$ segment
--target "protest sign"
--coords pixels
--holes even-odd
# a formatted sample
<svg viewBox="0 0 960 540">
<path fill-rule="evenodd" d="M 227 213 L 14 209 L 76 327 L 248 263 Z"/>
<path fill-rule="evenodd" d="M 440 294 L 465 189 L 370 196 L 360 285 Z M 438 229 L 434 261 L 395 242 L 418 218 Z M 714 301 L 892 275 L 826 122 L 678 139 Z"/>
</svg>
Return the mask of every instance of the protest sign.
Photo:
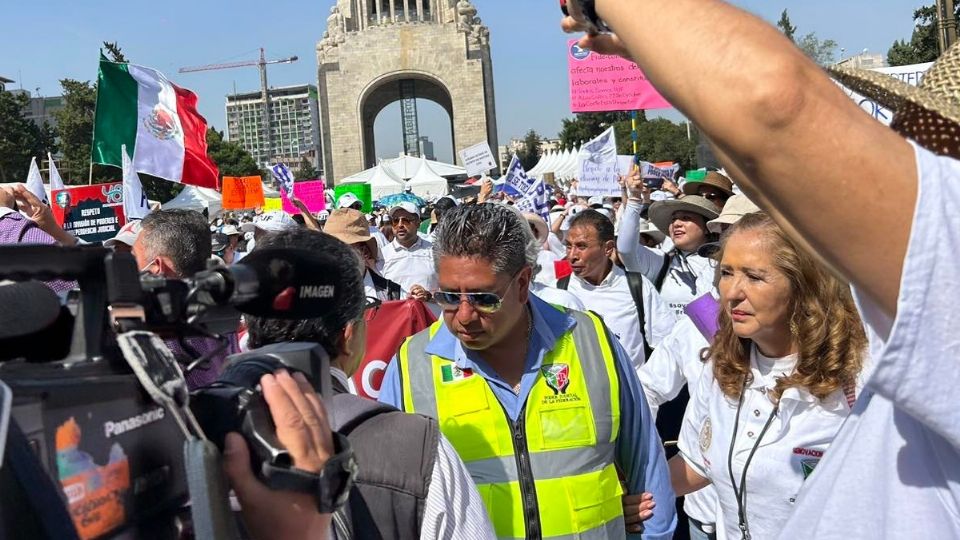
<svg viewBox="0 0 960 540">
<path fill-rule="evenodd" d="M 351 391 L 357 395 L 374 400 L 379 397 L 383 376 L 388 364 L 406 337 L 411 336 L 426 328 L 436 320 L 424 303 L 413 300 L 385 302 L 378 308 L 365 312 L 368 339 L 365 356 L 359 367 L 349 381 Z"/>
<path fill-rule="evenodd" d="M 873 70 L 882 73 L 895 77 L 905 83 L 915 86 L 921 82 L 926 72 L 934 63 L 925 63 L 891 67 L 877 68 Z M 841 87 L 846 94 L 857 103 L 860 108 L 885 125 L 890 125 L 894 112 L 880 105 L 871 99 L 863 96 L 846 88 L 841 85 Z"/>
<path fill-rule="evenodd" d="M 265 198 L 264 202 L 264 206 L 262 207 L 264 212 L 281 211 L 283 208 L 282 200 L 279 198 Z"/>
<path fill-rule="evenodd" d="M 485 141 L 462 150 L 458 154 L 466 170 L 467 176 L 473 177 L 483 175 L 497 167 L 495 159 L 488 143 Z"/>
<path fill-rule="evenodd" d="M 628 176 L 632 172 L 634 165 L 634 156 L 626 155 L 617 155 L 618 171 L 619 176 Z"/>
<path fill-rule="evenodd" d="M 618 181 L 618 159 L 614 129 L 610 127 L 599 136 L 585 144 L 581 147 L 578 157 L 578 166 L 579 172 L 577 190 L 577 195 L 582 197 L 599 196 L 618 196 L 622 193 Z"/>
<path fill-rule="evenodd" d="M 348 183 L 336 186 L 334 190 L 334 200 L 339 201 L 340 197 L 346 193 L 350 193 L 356 196 L 363 204 L 361 211 L 365 213 L 370 213 L 373 211 L 372 200 L 372 190 L 370 184 L 358 183 Z"/>
<path fill-rule="evenodd" d="M 660 178 L 670 180 L 674 180 L 680 168 L 679 164 L 676 164 L 672 162 L 659 162 L 657 163 L 641 162 L 641 176 L 645 178 L 651 178 L 649 177 Z"/>
<path fill-rule="evenodd" d="M 505 186 L 520 196 L 515 202 L 516 208 L 522 212 L 528 212 L 540 215 L 544 220 L 549 222 L 549 207 L 547 203 L 546 188 L 544 182 L 540 179 L 529 177 L 523 167 L 518 157 L 514 154 L 504 179 Z"/>
<path fill-rule="evenodd" d="M 671 106 L 657 91 L 635 63 L 614 55 L 605 55 L 579 47 L 575 38 L 568 41 L 568 64 L 570 88 L 571 112 L 594 112 L 644 110 L 670 108 Z"/>
<path fill-rule="evenodd" d="M 325 182 L 321 180 L 318 181 L 300 182 L 293 184 L 293 190 L 296 197 L 305 204 L 311 213 L 315 213 L 320 211 L 326 209 L 325 192 Z M 281 198 L 283 211 L 289 214 L 301 214 L 300 210 L 293 205 L 287 196 L 285 191 L 281 191 Z"/>
<path fill-rule="evenodd" d="M 67 232 L 87 242 L 102 242 L 114 237 L 126 221 L 123 208 L 123 184 L 118 182 L 114 183 L 72 187 L 51 192 L 54 203 L 52 209 L 56 222 Z"/>
<path fill-rule="evenodd" d="M 222 198 L 223 209 L 227 210 L 246 209 L 251 209 L 264 206 L 264 197 L 261 176 L 250 176 L 248 177 L 223 177 Z"/>
</svg>

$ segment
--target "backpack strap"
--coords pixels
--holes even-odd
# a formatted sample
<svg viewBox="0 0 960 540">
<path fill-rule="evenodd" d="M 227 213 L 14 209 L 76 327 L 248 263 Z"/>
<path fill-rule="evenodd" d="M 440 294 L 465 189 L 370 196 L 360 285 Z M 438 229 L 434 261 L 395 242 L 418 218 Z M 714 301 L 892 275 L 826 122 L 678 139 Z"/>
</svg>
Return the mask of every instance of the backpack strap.
<svg viewBox="0 0 960 540">
<path fill-rule="evenodd" d="M 640 327 L 640 333 L 647 359 L 653 353 L 645 334 L 645 310 L 643 298 L 643 275 L 635 272 L 625 271 L 631 295 L 635 304 L 638 316 Z"/>
<path fill-rule="evenodd" d="M 659 293 L 662 289 L 663 285 L 673 259 L 675 252 L 672 251 L 663 255 L 663 260 L 661 268 L 653 283 Z"/>
<path fill-rule="evenodd" d="M 567 290 L 569 285 L 570 279 L 570 275 L 561 278 L 557 281 L 556 288 L 562 290 Z"/>
</svg>

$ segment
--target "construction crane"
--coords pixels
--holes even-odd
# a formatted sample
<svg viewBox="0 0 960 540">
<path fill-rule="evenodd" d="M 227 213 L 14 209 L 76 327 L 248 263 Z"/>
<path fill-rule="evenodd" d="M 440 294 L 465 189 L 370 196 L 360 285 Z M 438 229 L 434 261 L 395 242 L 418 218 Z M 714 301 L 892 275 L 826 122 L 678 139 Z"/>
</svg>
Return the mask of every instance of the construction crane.
<svg viewBox="0 0 960 540">
<path fill-rule="evenodd" d="M 264 103 L 262 123 L 265 133 L 266 152 L 265 157 L 268 167 L 273 155 L 273 138 L 270 117 L 270 99 L 268 90 L 266 66 L 272 64 L 286 64 L 298 61 L 298 56 L 293 56 L 281 59 L 266 61 L 264 48 L 259 48 L 260 54 L 259 60 L 254 60 L 179 68 L 178 73 L 187 73 L 255 66 L 259 67 L 261 86 L 261 97 Z"/>
</svg>

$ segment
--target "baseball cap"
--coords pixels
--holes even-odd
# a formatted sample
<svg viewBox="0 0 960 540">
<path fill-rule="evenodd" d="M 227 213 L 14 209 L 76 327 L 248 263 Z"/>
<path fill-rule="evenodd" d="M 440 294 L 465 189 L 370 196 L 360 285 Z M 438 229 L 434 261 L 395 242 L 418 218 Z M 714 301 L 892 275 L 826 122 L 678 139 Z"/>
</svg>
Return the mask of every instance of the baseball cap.
<svg viewBox="0 0 960 540">
<path fill-rule="evenodd" d="M 122 243 L 132 247 L 134 244 L 141 230 L 141 220 L 135 220 L 127 223 L 119 230 L 116 236 L 103 242 L 104 247 L 112 248 L 118 243 Z"/>
<path fill-rule="evenodd" d="M 420 216 L 419 210 L 416 205 L 411 202 L 407 201 L 403 201 L 393 206 L 389 210 L 389 215 L 392 217 L 397 210 L 403 210 L 407 212 L 416 216 Z"/>
<path fill-rule="evenodd" d="M 355 204 L 359 202 L 362 206 L 362 202 L 354 193 L 347 192 L 340 196 L 337 202 L 337 208 L 339 209 L 352 207 Z"/>
<path fill-rule="evenodd" d="M 266 212 L 257 216 L 252 223 L 244 223 L 241 227 L 241 232 L 253 232 L 256 228 L 268 232 L 276 232 L 297 227 L 297 223 L 288 215 L 281 211 Z"/>
</svg>

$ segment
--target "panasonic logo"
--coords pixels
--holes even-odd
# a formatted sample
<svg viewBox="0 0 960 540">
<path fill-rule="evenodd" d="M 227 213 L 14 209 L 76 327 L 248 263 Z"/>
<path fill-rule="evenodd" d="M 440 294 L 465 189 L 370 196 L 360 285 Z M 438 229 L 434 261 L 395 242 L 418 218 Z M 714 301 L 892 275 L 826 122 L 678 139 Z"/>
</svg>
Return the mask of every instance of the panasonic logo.
<svg viewBox="0 0 960 540">
<path fill-rule="evenodd" d="M 326 285 L 322 286 L 304 286 L 300 288 L 300 298 L 319 299 L 326 299 L 333 298 L 334 296 L 335 287 L 331 285 Z"/>
<path fill-rule="evenodd" d="M 109 438 L 121 435 L 129 431 L 132 431 L 153 423 L 157 422 L 163 419 L 165 414 L 164 408 L 158 406 L 158 408 L 129 418 L 118 421 L 108 421 L 104 423 L 105 438 Z"/>
</svg>

